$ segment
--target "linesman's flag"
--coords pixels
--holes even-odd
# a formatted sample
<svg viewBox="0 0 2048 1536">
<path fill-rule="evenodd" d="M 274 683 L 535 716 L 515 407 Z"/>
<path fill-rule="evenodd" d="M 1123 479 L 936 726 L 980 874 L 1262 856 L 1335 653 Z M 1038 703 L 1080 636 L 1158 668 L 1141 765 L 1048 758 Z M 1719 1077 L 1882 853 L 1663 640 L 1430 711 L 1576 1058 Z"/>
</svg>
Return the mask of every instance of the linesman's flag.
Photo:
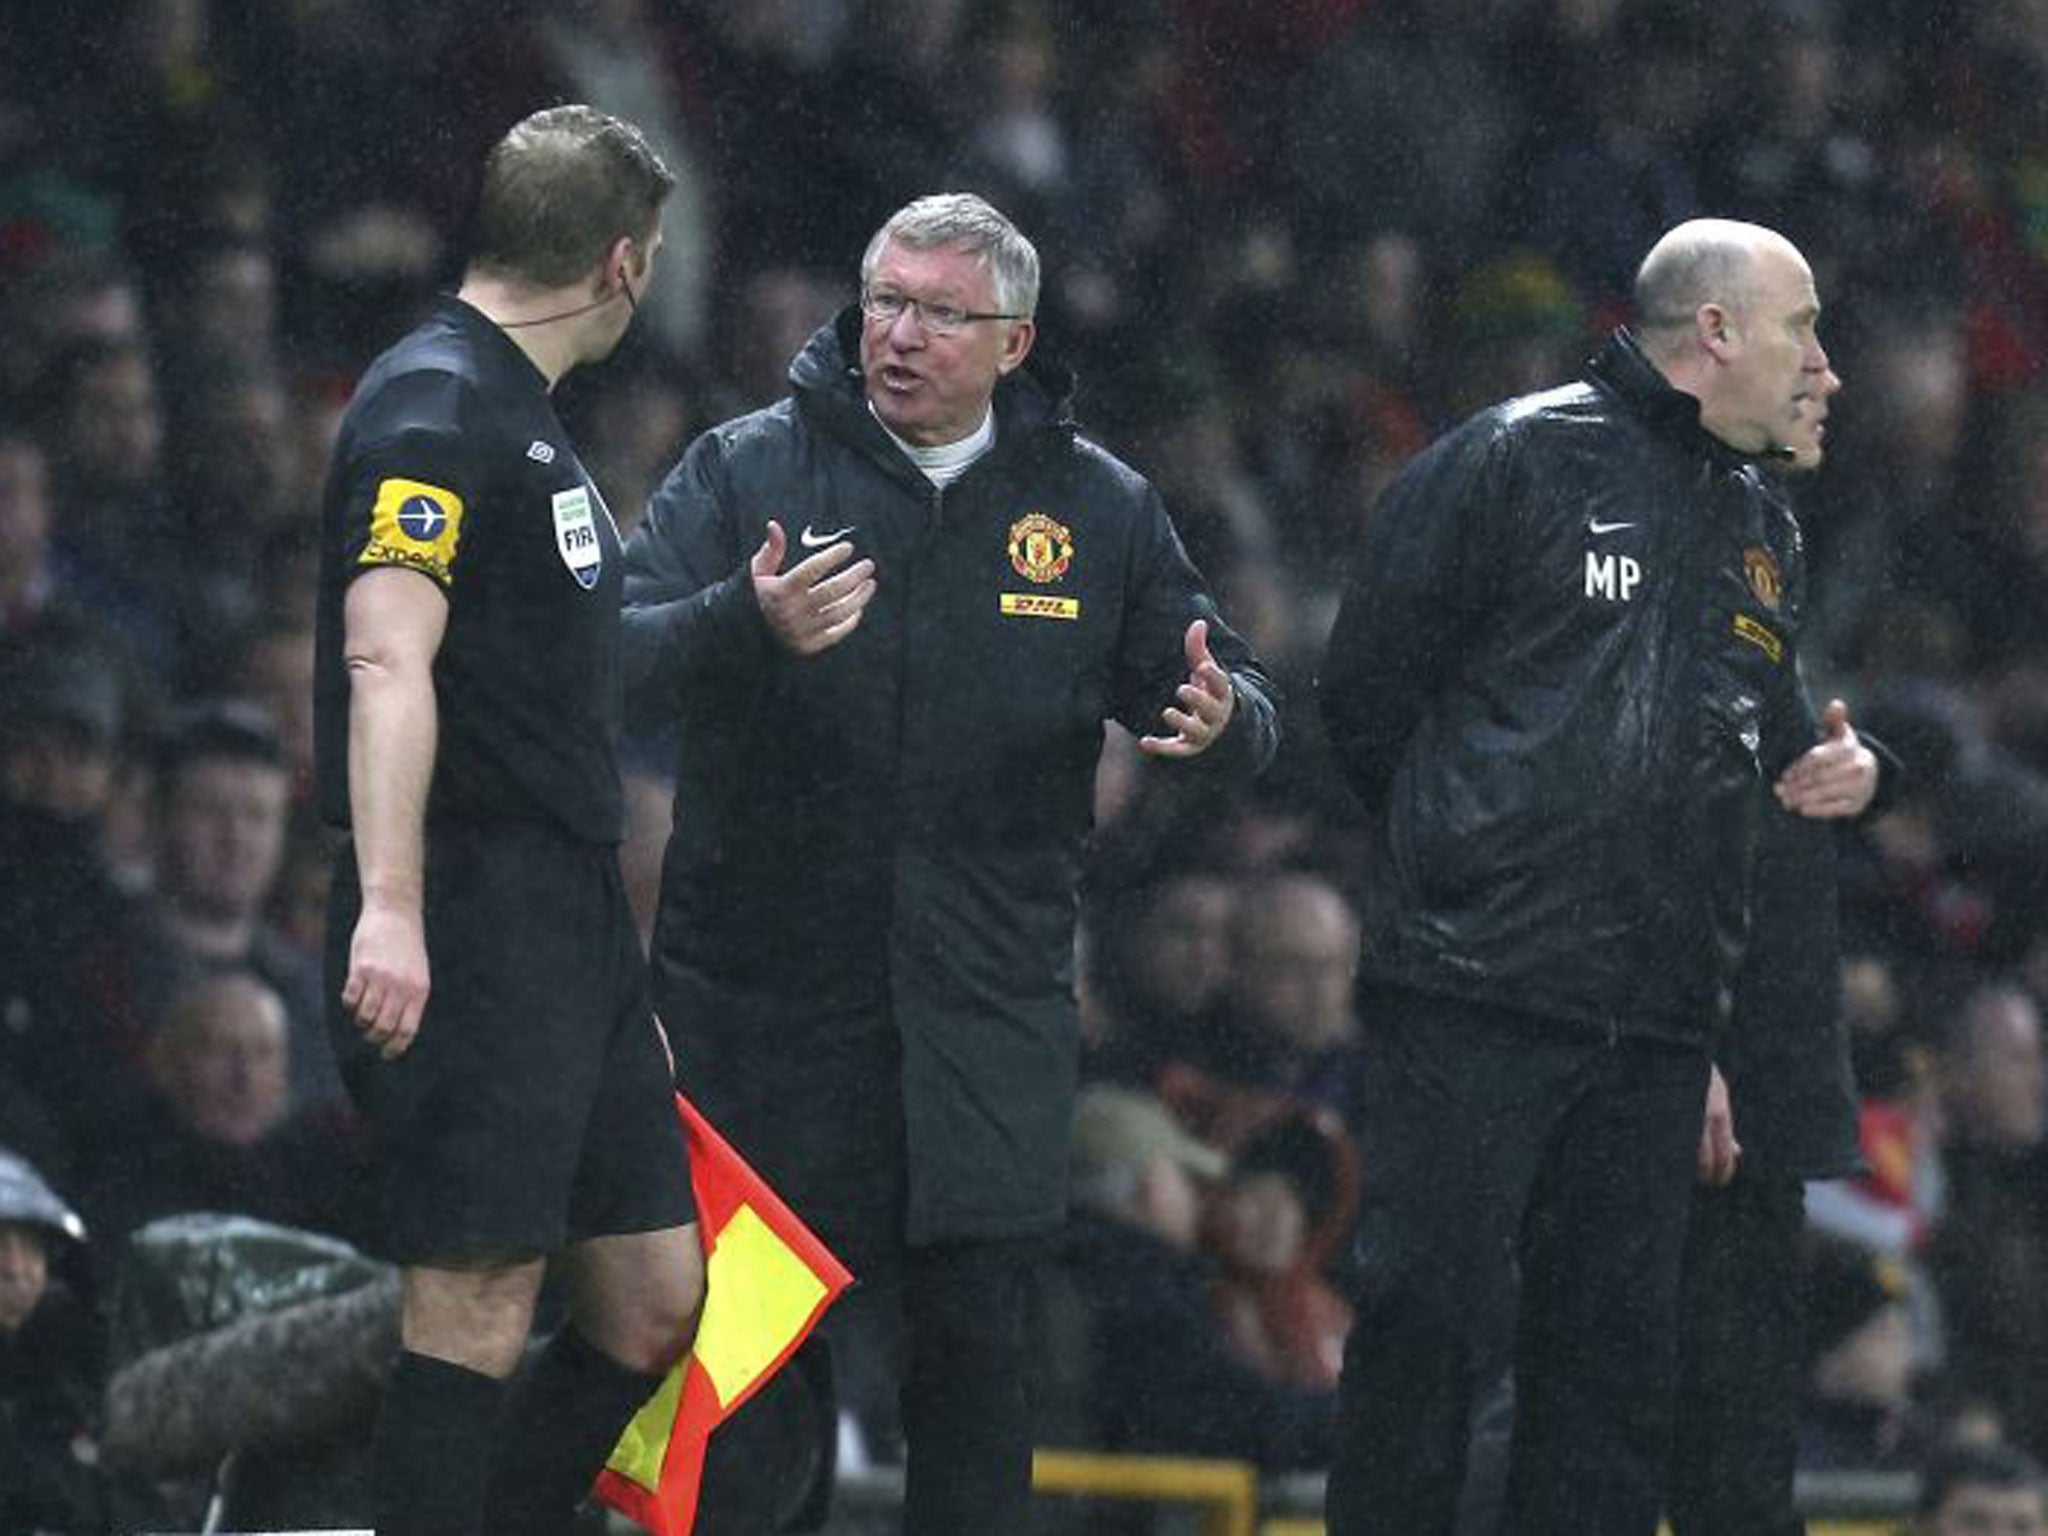
<svg viewBox="0 0 2048 1536">
<path fill-rule="evenodd" d="M 694 1521 L 707 1440 L 715 1427 L 766 1382 L 797 1348 L 853 1277 L 680 1093 L 676 1105 L 686 1130 L 700 1231 L 706 1254 L 706 1297 L 694 1347 L 627 1427 L 593 1489 L 597 1498 L 658 1536 L 688 1536 Z"/>
</svg>

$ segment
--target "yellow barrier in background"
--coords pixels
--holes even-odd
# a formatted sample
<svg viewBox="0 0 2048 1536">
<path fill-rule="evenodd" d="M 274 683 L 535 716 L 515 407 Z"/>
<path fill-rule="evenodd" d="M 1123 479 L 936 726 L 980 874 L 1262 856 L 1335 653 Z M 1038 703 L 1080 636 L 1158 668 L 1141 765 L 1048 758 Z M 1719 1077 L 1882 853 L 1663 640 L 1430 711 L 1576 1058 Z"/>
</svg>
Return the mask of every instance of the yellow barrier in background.
<svg viewBox="0 0 2048 1536">
<path fill-rule="evenodd" d="M 1256 1469 L 1247 1462 L 1041 1448 L 1034 1453 L 1033 1487 L 1039 1493 L 1191 1505 L 1199 1511 L 1199 1536 L 1326 1536 L 1322 1520 L 1312 1515 L 1278 1514 L 1259 1519 L 1260 1479 Z M 1808 1536 L 1899 1536 L 1904 1526 L 1895 1519 L 1832 1519 L 1808 1517 Z"/>
<path fill-rule="evenodd" d="M 1256 1536 L 1258 1503 L 1258 1477 L 1255 1467 L 1241 1462 L 1039 1448 L 1033 1455 L 1033 1485 L 1035 1492 L 1191 1504 L 1200 1510 L 1200 1536 Z"/>
<path fill-rule="evenodd" d="M 1807 1525 L 1808 1536 L 1897 1536 L 1904 1529 L 1899 1523 L 1891 1521 L 1809 1521 Z M 1264 1521 L 1258 1528 L 1258 1536 L 1325 1536 L 1323 1523 L 1318 1519 L 1303 1517 L 1279 1517 Z M 1670 1536 L 1669 1527 L 1663 1527 L 1662 1536 Z"/>
</svg>

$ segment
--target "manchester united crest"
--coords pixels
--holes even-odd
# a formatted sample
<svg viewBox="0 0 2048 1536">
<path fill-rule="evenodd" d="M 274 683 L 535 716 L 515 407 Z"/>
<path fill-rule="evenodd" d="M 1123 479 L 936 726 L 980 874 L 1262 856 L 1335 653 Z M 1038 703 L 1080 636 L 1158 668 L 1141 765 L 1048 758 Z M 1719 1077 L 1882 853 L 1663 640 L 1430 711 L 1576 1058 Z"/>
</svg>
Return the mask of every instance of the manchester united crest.
<svg viewBox="0 0 2048 1536">
<path fill-rule="evenodd" d="M 1067 571 L 1075 554 L 1070 530 L 1043 512 L 1033 512 L 1014 522 L 1008 532 L 1007 548 L 1012 567 L 1023 577 L 1038 584 L 1059 580 Z"/>
<path fill-rule="evenodd" d="M 1749 582 L 1758 599 L 1771 611 L 1779 610 L 1782 599 L 1782 582 L 1779 567 L 1769 552 L 1764 548 L 1753 546 L 1744 550 L 1744 565 Z"/>
</svg>

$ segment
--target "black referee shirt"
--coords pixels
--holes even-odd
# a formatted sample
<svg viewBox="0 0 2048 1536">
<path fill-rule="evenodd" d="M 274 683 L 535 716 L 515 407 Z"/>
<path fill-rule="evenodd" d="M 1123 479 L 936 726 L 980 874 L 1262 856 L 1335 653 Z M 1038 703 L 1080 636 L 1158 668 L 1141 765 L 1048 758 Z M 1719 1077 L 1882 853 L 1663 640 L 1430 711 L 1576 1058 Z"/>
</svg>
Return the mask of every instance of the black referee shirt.
<svg viewBox="0 0 2048 1536">
<path fill-rule="evenodd" d="M 440 723 L 428 817 L 546 820 L 590 842 L 616 842 L 622 833 L 617 753 L 620 715 L 618 652 L 621 563 L 617 529 L 554 412 L 543 375 L 504 333 L 472 307 L 451 297 L 439 300 L 430 318 L 377 359 L 365 374 L 341 423 L 323 503 L 316 684 L 319 802 L 324 821 L 346 828 L 349 683 L 343 656 L 343 598 L 350 580 L 374 566 L 406 566 L 442 586 L 449 603 L 448 626 L 433 670 Z"/>
</svg>

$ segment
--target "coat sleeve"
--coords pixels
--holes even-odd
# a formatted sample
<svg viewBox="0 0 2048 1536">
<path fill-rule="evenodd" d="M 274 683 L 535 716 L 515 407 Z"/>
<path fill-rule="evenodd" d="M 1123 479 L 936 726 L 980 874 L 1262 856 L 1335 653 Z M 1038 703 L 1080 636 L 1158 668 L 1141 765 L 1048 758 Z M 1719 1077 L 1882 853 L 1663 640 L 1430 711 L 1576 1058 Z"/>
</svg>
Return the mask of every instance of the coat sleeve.
<svg viewBox="0 0 2048 1536">
<path fill-rule="evenodd" d="M 1773 782 L 1790 764 L 1821 739 L 1820 713 L 1812 700 L 1805 671 L 1803 652 L 1795 639 L 1775 692 L 1765 701 L 1762 753 L 1766 782 Z M 1803 630 L 1808 612 L 1807 579 L 1803 539 L 1782 486 L 1777 486 L 1768 497 L 1773 511 L 1787 531 L 1778 550 L 1786 605 Z"/>
<path fill-rule="evenodd" d="M 1333 760 L 1354 792 L 1369 806 L 1380 803 L 1410 739 L 1434 700 L 1465 664 L 1475 633 L 1494 603 L 1497 574 L 1509 557 L 1504 440 L 1481 420 L 1434 444 L 1392 482 L 1371 515 L 1362 550 L 1342 597 L 1317 678 L 1319 704 Z"/>
<path fill-rule="evenodd" d="M 1278 743 L 1276 687 L 1248 643 L 1228 625 L 1186 553 L 1159 494 L 1147 486 L 1137 527 L 1132 562 L 1133 588 L 1117 662 L 1112 711 L 1117 720 L 1139 737 L 1161 731 L 1161 713 L 1176 702 L 1176 691 L 1189 675 L 1185 651 L 1185 632 L 1196 618 L 1207 622 L 1210 653 L 1229 676 L 1236 699 L 1230 724 L 1208 751 L 1174 766 L 1177 770 L 1242 779 L 1254 777 L 1270 763 Z"/>
<path fill-rule="evenodd" d="M 622 625 L 622 659 L 627 720 L 634 727 L 660 726 L 676 721 L 691 685 L 713 676 L 728 682 L 755 673 L 772 653 L 772 643 L 755 597 L 748 565 L 753 550 L 734 519 L 720 436 L 714 429 L 694 441 L 655 493 L 626 546 Z"/>
<path fill-rule="evenodd" d="M 1858 734 L 1863 743 L 1877 757 L 1879 774 L 1875 795 L 1860 819 L 1866 822 L 1895 808 L 1901 794 L 1906 770 L 1906 764 L 1889 745 L 1869 733 L 1859 729 Z"/>
</svg>

